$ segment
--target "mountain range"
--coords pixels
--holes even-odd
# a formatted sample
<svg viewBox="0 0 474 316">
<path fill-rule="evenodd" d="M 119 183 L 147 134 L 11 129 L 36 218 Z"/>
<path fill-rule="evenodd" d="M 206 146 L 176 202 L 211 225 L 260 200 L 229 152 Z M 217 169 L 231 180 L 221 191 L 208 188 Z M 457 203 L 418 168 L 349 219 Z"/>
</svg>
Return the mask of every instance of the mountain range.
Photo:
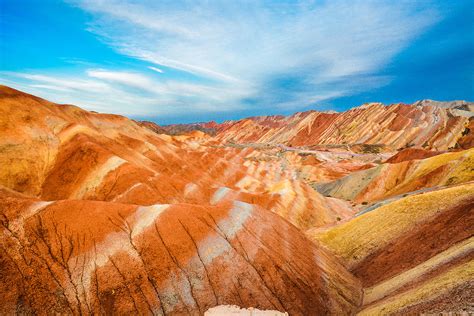
<svg viewBox="0 0 474 316">
<path fill-rule="evenodd" d="M 123 116 L 90 112 L 73 105 L 57 104 L 5 86 L 0 86 L 0 279 L 0 314 L 120 314 L 199 315 L 227 305 L 301 315 L 403 315 L 451 312 L 460 314 L 474 311 L 474 103 L 461 101 L 441 102 L 426 100 L 409 105 L 370 103 L 340 113 L 311 111 L 285 116 L 263 116 L 231 121 L 160 126 L 152 122 L 135 121 Z"/>
</svg>

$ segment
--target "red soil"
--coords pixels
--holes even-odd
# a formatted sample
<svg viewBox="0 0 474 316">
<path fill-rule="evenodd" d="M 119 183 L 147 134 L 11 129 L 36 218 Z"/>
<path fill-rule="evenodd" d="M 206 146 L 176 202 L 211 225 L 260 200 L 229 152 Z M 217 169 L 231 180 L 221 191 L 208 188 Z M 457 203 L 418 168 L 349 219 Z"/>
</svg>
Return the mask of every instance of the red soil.
<svg viewBox="0 0 474 316">
<path fill-rule="evenodd" d="M 444 152 L 439 152 L 426 150 L 418 148 L 407 148 L 400 151 L 396 154 L 385 161 L 387 163 L 400 163 L 400 162 L 412 160 L 417 159 L 423 159 L 438 155 L 439 154 L 440 154 Z"/>
<path fill-rule="evenodd" d="M 425 223 L 420 223 L 413 232 L 396 240 L 355 267 L 356 277 L 339 263 L 338 259 L 305 237 L 305 231 L 322 229 L 350 219 L 354 211 L 349 202 L 323 197 L 300 178 L 301 170 L 309 170 L 322 179 L 339 177 L 375 165 L 369 161 L 321 161 L 314 156 L 301 157 L 295 152 L 282 153 L 280 144 L 304 146 L 319 144 L 361 144 L 361 148 L 380 143 L 383 150 L 416 141 L 417 146 L 426 143 L 442 149 L 460 138 L 460 146 L 470 145 L 469 134 L 460 135 L 468 119 L 451 115 L 450 110 L 428 106 L 392 105 L 370 104 L 342 113 L 303 112 L 287 117 L 279 116 L 255 117 L 238 121 L 199 123 L 198 127 L 172 126 L 173 131 L 187 134 L 175 137 L 161 134 L 162 128 L 151 122 L 135 122 L 121 116 L 88 112 L 71 105 L 59 105 L 0 85 L 0 167 L 0 206 L 0 314 L 160 314 L 199 314 L 216 305 L 235 305 L 285 311 L 293 315 L 353 314 L 362 303 L 362 282 L 369 286 L 414 266 L 471 235 L 473 201 L 456 207 Z M 386 161 L 392 163 L 429 157 L 437 152 L 407 149 Z M 429 186 L 444 170 L 438 169 L 410 186 Z M 195 129 L 218 131 L 216 138 L 205 135 Z M 421 126 L 430 126 L 422 136 L 417 138 Z M 244 142 L 264 143 L 254 147 L 238 144 Z"/>
<path fill-rule="evenodd" d="M 414 231 L 392 242 L 382 249 L 372 254 L 356 266 L 352 268 L 352 272 L 363 281 L 364 287 L 369 287 L 417 265 L 463 240 L 472 236 L 472 227 L 474 227 L 474 199 L 443 212 L 437 216 L 426 222 L 420 223 Z"/>
<path fill-rule="evenodd" d="M 241 202 L 206 207 L 184 204 L 163 207 L 160 215 L 153 208 L 141 209 L 131 205 L 89 201 L 59 201 L 43 208 L 39 213 L 26 221 L 22 234 L 14 223 L 19 210 L 25 210 L 31 202 L 11 197 L 2 196 L 3 228 L 5 247 L 0 259 L 4 263 L 0 272 L 19 285 L 16 291 L 1 294 L 10 301 L 3 304 L 4 313 L 19 307 L 29 311 L 54 310 L 58 312 L 93 313 L 137 313 L 141 311 L 161 311 L 165 313 L 202 312 L 213 306 L 227 304 L 285 311 L 298 315 L 314 312 L 326 314 L 333 310 L 348 314 L 360 301 L 359 283 L 332 257 L 319 249 L 294 227 L 275 214 Z M 349 296 L 343 297 L 327 290 L 339 286 L 350 289 Z"/>
<path fill-rule="evenodd" d="M 329 203 L 306 184 L 293 179 L 285 188 L 285 193 L 274 193 L 269 190 L 295 172 L 288 165 L 283 172 L 280 161 L 250 162 L 246 158 L 259 152 L 249 148 L 220 147 L 197 143 L 197 137 L 173 137 L 157 134 L 121 116 L 91 113 L 72 106 L 61 106 L 6 88 L 7 93 L 2 95 L 2 110 L 9 114 L 0 118 L 3 133 L 0 144 L 9 151 L 0 151 L 0 161 L 14 161 L 9 170 L 0 169 L 0 228 L 1 232 L 0 275 L 2 279 L 0 313 L 10 314 L 16 311 L 39 313 L 46 311 L 62 314 L 117 313 L 122 314 L 133 313 L 198 314 L 215 305 L 229 304 L 285 311 L 297 315 L 338 313 L 347 314 L 355 311 L 361 300 L 361 284 L 333 257 L 308 240 L 300 229 L 333 223 L 340 212 L 331 209 L 338 203 Z M 27 125 L 22 122 L 25 113 L 32 113 Z M 298 190 L 298 199 L 287 199 L 294 190 Z M 22 156 L 22 161 L 10 160 Z"/>
</svg>

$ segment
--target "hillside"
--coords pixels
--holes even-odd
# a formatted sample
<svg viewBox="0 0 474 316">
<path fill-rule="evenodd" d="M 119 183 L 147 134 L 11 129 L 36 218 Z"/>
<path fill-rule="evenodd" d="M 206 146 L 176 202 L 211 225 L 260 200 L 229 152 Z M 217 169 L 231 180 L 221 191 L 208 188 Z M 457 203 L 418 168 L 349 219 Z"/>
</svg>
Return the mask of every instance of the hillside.
<svg viewBox="0 0 474 316">
<path fill-rule="evenodd" d="M 354 275 L 362 281 L 364 288 L 364 300 L 361 315 L 385 314 L 436 313 L 443 311 L 460 312 L 464 310 L 472 310 L 472 298 L 474 294 L 474 241 L 473 237 L 474 215 L 474 182 L 404 198 L 380 207 L 337 227 L 321 233 L 310 233 L 309 236 L 319 241 L 339 257 Z"/>
<path fill-rule="evenodd" d="M 122 116 L 89 112 L 72 105 L 60 105 L 4 86 L 0 86 L 0 269 L 0 314 L 136 314 L 197 315 L 229 305 L 287 312 L 291 315 L 407 314 L 425 312 L 474 311 L 470 298 L 473 294 L 474 160 L 470 137 L 472 131 L 471 104 L 460 102 L 438 104 L 432 101 L 411 105 L 392 105 L 370 104 L 341 113 L 304 112 L 287 117 L 280 116 L 258 117 L 182 130 L 176 135 L 153 123 L 137 122 Z M 216 130 L 216 134 L 208 133 L 204 129 Z"/>
<path fill-rule="evenodd" d="M 387 106 L 380 103 L 368 103 L 341 113 L 335 112 L 322 112 L 314 111 L 300 112 L 290 116 L 270 116 L 252 117 L 235 121 L 226 121 L 219 125 L 214 122 L 184 125 L 188 131 L 194 128 L 204 129 L 210 125 L 217 134 L 217 138 L 221 141 L 244 143 L 261 143 L 282 144 L 293 147 L 325 145 L 333 145 L 348 146 L 357 144 L 376 145 L 383 145 L 392 150 L 400 149 L 415 146 L 430 150 L 445 150 L 456 147 L 466 148 L 471 146 L 472 132 L 472 117 L 474 113 L 474 103 L 461 101 L 441 102 L 429 100 L 422 100 L 411 105 L 403 104 L 394 104 Z"/>
</svg>

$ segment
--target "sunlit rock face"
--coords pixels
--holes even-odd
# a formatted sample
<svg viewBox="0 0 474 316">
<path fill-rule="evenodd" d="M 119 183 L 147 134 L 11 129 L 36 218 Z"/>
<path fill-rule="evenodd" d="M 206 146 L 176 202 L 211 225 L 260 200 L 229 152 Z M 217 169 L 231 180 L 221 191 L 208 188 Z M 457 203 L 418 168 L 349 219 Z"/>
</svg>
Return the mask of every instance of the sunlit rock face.
<svg viewBox="0 0 474 316">
<path fill-rule="evenodd" d="M 294 164 L 279 158 L 276 150 L 261 151 L 257 148 L 240 148 L 222 145 L 205 134 L 195 131 L 186 135 L 176 136 L 157 134 L 121 116 L 91 113 L 70 105 L 58 105 L 3 87 L 1 112 L 2 130 L 0 161 L 5 168 L 0 169 L 0 184 L 14 191 L 45 200 L 81 199 L 105 201 L 143 205 L 183 203 L 198 204 L 215 204 L 230 200 L 240 200 L 261 206 L 283 215 L 295 225 L 306 228 L 333 223 L 337 220 L 334 211 L 325 199 L 297 176 L 301 164 L 298 155 Z M 353 213 L 348 208 L 345 217 Z"/>
<path fill-rule="evenodd" d="M 343 145 L 366 144 L 371 145 L 382 144 L 393 150 L 414 146 L 422 147 L 426 149 L 445 150 L 456 145 L 463 133 L 469 120 L 473 115 L 474 107 L 472 103 L 462 101 L 448 102 L 440 102 L 425 100 L 410 105 L 404 104 L 393 104 L 388 106 L 378 103 L 371 103 L 340 113 L 311 111 L 297 113 L 288 117 L 282 116 L 271 116 L 253 117 L 236 121 L 227 121 L 214 127 L 217 132 L 217 138 L 223 141 L 283 144 L 293 147 L 319 145 Z M 470 142 L 466 139 L 462 142 Z"/>
<path fill-rule="evenodd" d="M 121 116 L 88 112 L 72 105 L 60 105 L 2 86 L 0 90 L 0 224 L 1 233 L 0 278 L 0 314 L 168 314 L 172 315 L 213 313 L 238 307 L 239 312 L 275 311 L 295 315 L 405 313 L 466 308 L 461 304 L 448 303 L 447 296 L 454 295 L 464 302 L 472 270 L 473 163 L 471 105 L 466 103 L 440 103 L 426 101 L 412 105 L 394 105 L 368 104 L 343 113 L 304 112 L 288 117 L 279 116 L 257 117 L 237 121 L 200 123 L 198 129 L 180 126 L 164 127 L 148 122 L 137 122 Z"/>
<path fill-rule="evenodd" d="M 3 283 L 2 292 L 4 313 L 20 307 L 32 311 L 41 311 L 46 305 L 49 310 L 68 313 L 97 313 L 104 312 L 176 314 L 189 312 L 199 314 L 216 305 L 225 304 L 280 310 L 298 314 L 306 314 L 312 311 L 349 313 L 354 310 L 361 298 L 360 282 L 340 265 L 335 258 L 312 243 L 296 228 L 275 214 L 247 203 L 237 201 L 216 206 L 203 206 L 183 204 L 141 206 L 110 202 L 83 200 L 65 200 L 46 203 L 33 199 L 16 196 L 4 190 L 1 205 L 6 219 L 2 241 L 6 249 L 2 259 L 7 284 Z"/>
<path fill-rule="evenodd" d="M 317 185 L 318 191 L 325 195 L 357 202 L 374 202 L 393 197 L 405 195 L 415 192 L 427 190 L 437 187 L 442 187 L 454 185 L 471 181 L 474 181 L 474 149 L 446 153 L 423 159 L 415 159 L 407 160 L 397 163 L 384 163 L 374 168 L 356 172 L 334 181 Z M 395 156 L 392 161 L 396 162 L 401 157 L 405 156 L 402 151 L 403 156 Z"/>
<path fill-rule="evenodd" d="M 455 312 L 461 314 L 473 311 L 470 298 L 473 294 L 472 282 L 474 275 L 473 251 L 474 247 L 473 228 L 474 222 L 474 185 L 473 181 L 421 194 L 411 195 L 388 203 L 366 212 L 352 220 L 323 232 L 319 231 L 309 232 L 308 236 L 323 244 L 340 258 L 348 269 L 360 279 L 364 287 L 364 296 L 360 315 L 439 313 Z"/>
<path fill-rule="evenodd" d="M 1 99 L 1 142 L 0 207 L 2 219 L 2 284 L 0 288 L 2 313 L 47 311 L 70 314 L 98 313 L 199 314 L 216 305 L 235 305 L 288 312 L 293 314 L 328 313 L 332 312 L 349 313 L 355 311 L 361 299 L 361 284 L 331 255 L 306 238 L 302 230 L 334 223 L 337 216 L 352 216 L 352 208 L 334 209 L 335 205 L 294 176 L 296 169 L 279 161 L 251 160 L 262 154 L 251 148 L 236 148 L 203 144 L 208 141 L 205 135 L 195 132 L 185 136 L 161 136 L 123 117 L 91 113 L 72 106 L 55 104 L 3 87 Z"/>
</svg>

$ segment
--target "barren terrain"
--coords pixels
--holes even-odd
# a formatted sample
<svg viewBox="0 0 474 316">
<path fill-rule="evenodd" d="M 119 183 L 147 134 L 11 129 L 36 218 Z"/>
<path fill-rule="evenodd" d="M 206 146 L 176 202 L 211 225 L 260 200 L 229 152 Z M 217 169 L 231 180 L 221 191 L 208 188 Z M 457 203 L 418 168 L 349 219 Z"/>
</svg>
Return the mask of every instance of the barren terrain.
<svg viewBox="0 0 474 316">
<path fill-rule="evenodd" d="M 122 116 L 89 112 L 72 105 L 59 105 L 1 85 L 0 90 L 0 314 L 133 314 L 186 315 L 215 314 L 226 309 L 252 308 L 285 312 L 291 315 L 373 315 L 451 312 L 474 312 L 474 194 L 473 103 L 422 101 L 411 105 L 370 103 L 341 113 L 305 112 L 287 116 L 254 117 L 236 121 L 200 123 L 189 126 L 162 127 L 150 122 L 137 122 Z"/>
</svg>

